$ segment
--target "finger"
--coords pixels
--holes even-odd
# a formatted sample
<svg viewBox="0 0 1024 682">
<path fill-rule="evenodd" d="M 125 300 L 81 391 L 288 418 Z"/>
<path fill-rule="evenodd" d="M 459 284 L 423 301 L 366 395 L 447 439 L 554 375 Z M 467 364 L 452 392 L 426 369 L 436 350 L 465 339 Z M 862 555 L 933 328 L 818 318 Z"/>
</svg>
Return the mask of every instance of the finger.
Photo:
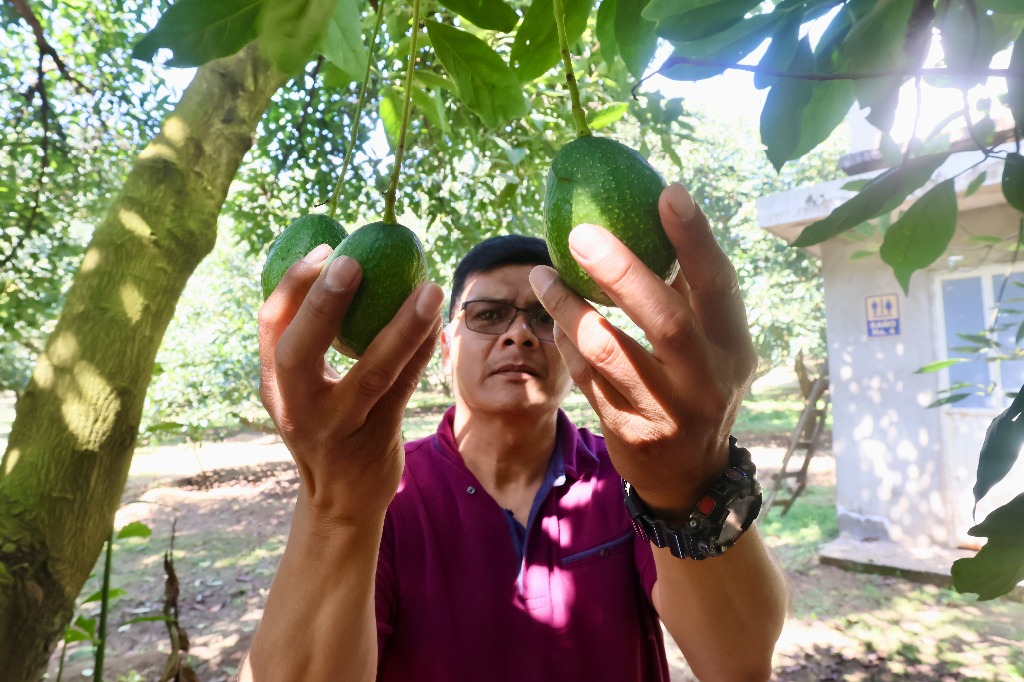
<svg viewBox="0 0 1024 682">
<path fill-rule="evenodd" d="M 285 386 L 280 379 L 287 371 L 290 385 L 309 387 L 313 383 L 322 383 L 325 353 L 336 335 L 342 318 L 358 287 L 362 269 L 355 260 L 345 256 L 339 256 L 315 280 L 290 324 L 281 336 L 275 354 L 275 362 L 279 370 L 278 383 L 284 394 Z"/>
<path fill-rule="evenodd" d="M 676 357 L 691 356 L 694 343 L 701 340 L 696 317 L 685 295 L 667 284 L 653 272 L 628 248 L 607 230 L 599 226 L 582 224 L 574 228 L 569 236 L 570 249 L 578 263 L 611 298 L 644 332 L 660 357 Z"/>
<path fill-rule="evenodd" d="M 379 401 L 381 397 L 395 386 L 399 378 L 410 364 L 415 365 L 413 358 L 419 358 L 419 352 L 425 341 L 431 337 L 435 339 L 440 328 L 440 312 L 444 297 L 443 291 L 435 283 L 429 282 L 417 288 L 407 299 L 391 321 L 382 330 L 336 388 L 352 402 L 346 407 L 352 418 L 361 421 Z"/>
<path fill-rule="evenodd" d="M 721 343 L 749 342 L 749 332 L 744 305 L 735 269 L 715 238 L 707 219 L 682 184 L 673 183 L 662 192 L 659 204 L 660 215 L 666 234 L 676 250 L 681 272 L 677 279 L 684 280 L 690 291 L 690 303 L 707 336 Z"/>
<path fill-rule="evenodd" d="M 260 308 L 258 316 L 258 330 L 261 377 L 260 392 L 266 406 L 270 397 L 276 395 L 276 371 L 274 356 L 280 338 L 300 307 L 309 290 L 321 271 L 323 262 L 331 252 L 331 246 L 322 244 L 312 250 L 303 258 L 295 263 L 287 270 L 280 283 Z"/>
<path fill-rule="evenodd" d="M 422 373 L 433 356 L 436 349 L 442 322 L 439 314 L 436 319 L 435 326 L 424 340 L 400 373 L 390 388 L 378 402 L 378 409 L 382 415 L 397 422 L 403 417 L 407 405 L 412 394 L 419 388 L 419 384 Z"/>
<path fill-rule="evenodd" d="M 630 410 L 631 406 L 621 393 L 588 362 L 562 327 L 555 326 L 554 340 L 567 369 L 575 382 L 603 422 L 606 415 L 613 416 L 613 422 L 605 425 L 615 429 L 615 424 L 621 421 L 621 415 Z"/>
<path fill-rule="evenodd" d="M 630 403 L 636 406 L 643 395 L 658 387 L 644 385 L 639 377 L 647 377 L 649 382 L 656 382 L 665 374 L 658 360 L 652 356 L 638 343 L 613 325 L 580 297 L 571 291 L 557 276 L 554 270 L 545 266 L 537 266 L 530 272 L 530 281 L 540 301 L 555 320 L 557 325 L 587 363 Z"/>
</svg>

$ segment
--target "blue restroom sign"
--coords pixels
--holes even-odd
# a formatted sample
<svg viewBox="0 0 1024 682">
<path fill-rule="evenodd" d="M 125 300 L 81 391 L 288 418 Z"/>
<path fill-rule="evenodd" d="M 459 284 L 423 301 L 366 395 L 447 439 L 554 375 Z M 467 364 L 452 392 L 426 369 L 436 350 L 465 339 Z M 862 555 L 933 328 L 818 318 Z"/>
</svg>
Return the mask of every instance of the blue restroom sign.
<svg viewBox="0 0 1024 682">
<path fill-rule="evenodd" d="M 899 336 L 900 332 L 900 315 L 898 297 L 894 294 L 866 296 L 866 309 L 867 333 L 869 337 Z"/>
</svg>

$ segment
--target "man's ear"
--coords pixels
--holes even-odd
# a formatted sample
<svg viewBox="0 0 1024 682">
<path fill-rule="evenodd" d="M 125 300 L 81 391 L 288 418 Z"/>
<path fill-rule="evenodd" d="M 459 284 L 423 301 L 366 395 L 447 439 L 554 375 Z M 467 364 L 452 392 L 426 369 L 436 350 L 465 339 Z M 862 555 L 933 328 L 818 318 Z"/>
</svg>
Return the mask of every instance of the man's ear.
<svg viewBox="0 0 1024 682">
<path fill-rule="evenodd" d="M 454 320 L 444 327 L 441 334 L 441 363 L 443 372 L 450 377 L 451 375 L 451 350 L 452 338 L 455 324 Z"/>
</svg>

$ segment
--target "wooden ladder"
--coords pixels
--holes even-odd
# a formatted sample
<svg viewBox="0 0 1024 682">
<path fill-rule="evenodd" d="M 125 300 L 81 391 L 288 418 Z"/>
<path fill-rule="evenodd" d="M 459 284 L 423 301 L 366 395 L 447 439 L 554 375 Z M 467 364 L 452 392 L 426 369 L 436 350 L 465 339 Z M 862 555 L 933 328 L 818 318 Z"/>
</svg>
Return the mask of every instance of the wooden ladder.
<svg viewBox="0 0 1024 682">
<path fill-rule="evenodd" d="M 776 506 L 782 506 L 781 515 L 785 515 L 806 487 L 808 469 L 812 458 L 819 447 L 825 424 L 830 400 L 828 388 L 829 384 L 827 374 L 823 374 L 813 381 L 808 393 L 805 406 L 791 437 L 790 443 L 779 470 L 772 476 L 769 490 L 764 502 L 765 516 Z"/>
</svg>

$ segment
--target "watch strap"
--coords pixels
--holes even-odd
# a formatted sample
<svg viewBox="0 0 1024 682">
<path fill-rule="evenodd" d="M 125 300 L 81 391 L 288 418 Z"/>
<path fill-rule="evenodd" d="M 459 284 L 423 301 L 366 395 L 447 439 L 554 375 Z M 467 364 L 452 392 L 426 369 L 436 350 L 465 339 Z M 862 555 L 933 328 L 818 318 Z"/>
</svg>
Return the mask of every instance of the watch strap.
<svg viewBox="0 0 1024 682">
<path fill-rule="evenodd" d="M 721 555 L 731 547 L 742 533 L 748 529 L 760 512 L 762 501 L 761 487 L 755 478 L 756 468 L 747 449 L 739 447 L 735 438 L 729 437 L 730 458 L 729 466 L 705 491 L 699 499 L 694 510 L 681 525 L 674 525 L 654 515 L 629 483 L 623 480 L 624 503 L 638 535 L 660 548 L 668 547 L 673 556 L 700 560 Z"/>
</svg>

